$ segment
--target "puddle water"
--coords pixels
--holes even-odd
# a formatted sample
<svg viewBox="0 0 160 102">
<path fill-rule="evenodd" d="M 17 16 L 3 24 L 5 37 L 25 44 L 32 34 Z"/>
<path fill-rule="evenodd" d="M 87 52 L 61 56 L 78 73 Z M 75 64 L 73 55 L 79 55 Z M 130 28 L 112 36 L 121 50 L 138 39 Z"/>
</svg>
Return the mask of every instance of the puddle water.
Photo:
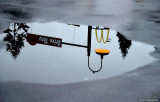
<svg viewBox="0 0 160 102">
<path fill-rule="evenodd" d="M 110 50 L 109 54 L 104 56 L 103 59 L 102 68 L 100 72 L 94 74 L 90 71 L 88 67 L 88 63 L 87 48 L 83 47 L 72 46 L 70 45 L 62 44 L 62 47 L 58 47 L 39 44 L 33 46 L 28 43 L 25 38 L 25 34 L 20 36 L 14 39 L 18 39 L 15 46 L 12 44 L 16 42 L 13 41 L 14 37 L 12 40 L 6 40 L 12 38 L 11 36 L 4 33 L 0 35 L 0 81 L 17 81 L 39 83 L 43 83 L 60 84 L 77 82 L 91 80 L 102 79 L 112 77 L 135 69 L 139 67 L 153 62 L 155 59 L 148 55 L 154 50 L 153 46 L 152 46 L 137 42 L 128 40 L 122 35 L 113 30 L 110 30 L 109 35 L 108 42 L 104 45 L 103 40 L 99 44 L 96 38 L 95 29 L 92 29 L 91 44 L 90 63 L 89 63 L 92 70 L 98 70 L 101 65 L 101 57 L 95 53 L 95 49 L 105 49 Z M 49 23 L 33 23 L 27 24 L 30 28 L 28 29 L 28 33 L 52 37 L 61 38 L 63 42 L 80 45 L 87 46 L 88 42 L 88 26 L 80 25 L 71 25 L 54 22 Z M 104 40 L 107 38 L 108 29 L 103 31 L 103 36 Z M 98 40 L 100 40 L 101 34 L 101 30 L 97 30 Z M 15 24 L 11 24 L 9 29 L 13 30 Z M 26 29 L 22 29 L 18 32 L 23 33 Z M 25 28 L 25 24 L 22 24 L 23 28 Z M 6 38 L 4 42 L 3 40 L 4 36 Z M 41 39 L 45 43 L 45 39 Z M 9 47 L 6 46 L 7 42 Z M 24 47 L 22 46 L 24 41 Z M 7 47 L 8 51 L 6 51 Z"/>
</svg>

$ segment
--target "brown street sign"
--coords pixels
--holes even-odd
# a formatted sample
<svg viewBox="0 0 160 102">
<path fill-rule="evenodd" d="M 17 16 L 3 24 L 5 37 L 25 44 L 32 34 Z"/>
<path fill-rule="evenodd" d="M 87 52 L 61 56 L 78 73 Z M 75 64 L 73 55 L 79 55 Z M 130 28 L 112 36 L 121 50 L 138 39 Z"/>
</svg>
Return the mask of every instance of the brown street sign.
<svg viewBox="0 0 160 102">
<path fill-rule="evenodd" d="M 36 45 L 37 43 L 40 44 L 54 46 L 58 47 L 62 47 L 62 39 L 60 38 L 50 37 L 39 35 L 32 34 L 28 33 L 27 36 L 27 42 L 32 45 Z"/>
</svg>

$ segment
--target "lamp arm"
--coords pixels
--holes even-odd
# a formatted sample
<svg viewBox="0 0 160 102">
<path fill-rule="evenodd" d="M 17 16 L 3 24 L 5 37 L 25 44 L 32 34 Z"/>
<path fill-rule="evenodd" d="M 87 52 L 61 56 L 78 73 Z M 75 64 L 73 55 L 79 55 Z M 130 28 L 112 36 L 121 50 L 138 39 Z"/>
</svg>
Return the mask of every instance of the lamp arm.
<svg viewBox="0 0 160 102">
<path fill-rule="evenodd" d="M 90 65 L 89 64 L 89 55 L 88 57 L 88 67 L 93 73 L 94 74 L 97 72 L 101 71 L 102 67 L 102 57 L 101 60 L 101 67 L 97 70 L 95 70 L 91 69 Z"/>
</svg>

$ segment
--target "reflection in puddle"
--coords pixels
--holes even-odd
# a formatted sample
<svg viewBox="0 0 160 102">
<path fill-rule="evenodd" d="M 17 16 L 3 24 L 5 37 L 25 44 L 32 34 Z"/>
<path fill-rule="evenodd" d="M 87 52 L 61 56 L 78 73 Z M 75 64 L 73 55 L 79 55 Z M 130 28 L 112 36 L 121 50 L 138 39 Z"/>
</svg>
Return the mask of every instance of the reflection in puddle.
<svg viewBox="0 0 160 102">
<path fill-rule="evenodd" d="M 19 55 L 20 51 L 21 48 L 24 47 L 24 42 L 25 38 L 27 38 L 27 42 L 31 45 L 36 45 L 37 43 L 40 44 L 54 46 L 58 47 L 62 47 L 62 44 L 67 45 L 69 45 L 75 47 L 82 47 L 87 48 L 88 63 L 88 67 L 93 73 L 94 74 L 97 72 L 101 71 L 102 67 L 102 61 L 104 56 L 109 54 L 110 52 L 109 50 L 103 49 L 96 49 L 96 54 L 100 55 L 101 61 L 101 65 L 99 69 L 98 70 L 94 70 L 90 67 L 89 63 L 89 59 L 91 50 L 91 40 L 92 30 L 95 29 L 96 38 L 98 43 L 101 43 L 102 40 L 105 45 L 107 42 L 111 42 L 107 39 L 109 39 L 109 33 L 110 29 L 105 27 L 103 28 L 97 27 L 95 28 L 91 26 L 88 26 L 88 35 L 87 44 L 86 46 L 82 45 L 78 45 L 78 44 L 62 42 L 62 40 L 61 38 L 57 38 L 34 34 L 27 33 L 29 26 L 24 23 L 14 23 L 12 24 L 13 30 L 12 28 L 8 28 L 4 33 L 7 33 L 6 38 L 5 36 L 3 40 L 8 43 L 6 43 L 6 50 L 10 52 L 14 59 L 18 57 L 16 56 Z M 117 35 L 119 38 L 120 47 L 123 58 L 125 57 L 127 53 L 129 48 L 131 45 L 131 41 L 126 39 L 124 36 L 119 33 Z M 107 37 L 105 41 L 104 39 L 104 35 L 103 31 L 106 30 L 107 30 Z M 100 30 L 101 32 L 101 36 L 99 41 L 98 38 L 98 37 L 97 30 Z M 70 24 L 67 25 L 73 25 L 74 27 L 80 27 L 80 25 Z M 74 37 L 75 35 L 75 28 L 74 29 Z M 20 31 L 22 32 L 19 32 Z"/>
<path fill-rule="evenodd" d="M 119 47 L 121 51 L 123 59 L 124 58 L 125 58 L 128 52 L 128 51 L 131 46 L 131 40 L 126 39 L 125 37 L 118 32 L 117 35 L 118 39 L 119 37 L 118 43 L 119 41 Z"/>
<path fill-rule="evenodd" d="M 65 83 L 76 82 L 85 80 L 89 80 L 106 78 L 121 74 L 125 72 L 130 71 L 140 66 L 142 66 L 152 62 L 154 59 L 147 54 L 154 49 L 150 46 L 146 45 L 129 40 L 121 34 L 107 28 L 103 27 L 98 27 L 68 24 L 64 24 L 52 22 L 53 23 L 35 23 L 31 24 L 21 23 L 13 23 L 4 33 L 8 34 L 3 36 L 6 43 L 6 50 L 11 53 L 12 57 L 17 60 L 13 61 L 5 52 L 0 55 L 1 60 L 4 60 L 0 63 L 4 68 L 0 68 L 1 76 L 0 76 L 2 81 L 17 80 L 29 82 L 52 83 L 56 84 L 59 83 Z M 141 50 L 139 46 L 146 46 L 147 51 L 140 52 Z M 97 72 L 95 75 L 91 74 L 87 67 L 94 73 Z M 145 56 L 146 60 L 141 56 Z M 100 69 L 96 69 L 101 65 Z M 9 73 L 8 77 L 5 73 Z M 6 62 L 11 63 L 6 65 Z M 128 52 L 130 48 L 130 54 Z M 121 59 L 120 51 L 122 55 Z M 101 63 L 103 58 L 103 64 Z M 44 46 L 49 45 L 51 46 Z"/>
<path fill-rule="evenodd" d="M 26 39 L 28 28 L 29 30 L 29 26 L 26 25 L 26 23 L 12 23 L 14 24 L 10 24 L 12 25 L 6 30 L 3 32 L 7 34 L 4 38 L 3 40 L 6 42 L 6 51 L 10 52 L 13 58 L 16 59 L 19 54 L 21 49 L 22 49 L 23 46 L 24 48 L 24 40 Z"/>
</svg>

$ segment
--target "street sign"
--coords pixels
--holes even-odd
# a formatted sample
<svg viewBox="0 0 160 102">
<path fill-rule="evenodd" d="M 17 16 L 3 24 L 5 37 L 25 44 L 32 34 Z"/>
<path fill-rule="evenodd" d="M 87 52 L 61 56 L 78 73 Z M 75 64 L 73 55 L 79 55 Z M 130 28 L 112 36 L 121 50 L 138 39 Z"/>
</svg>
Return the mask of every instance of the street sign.
<svg viewBox="0 0 160 102">
<path fill-rule="evenodd" d="M 27 42 L 32 45 L 36 45 L 37 43 L 40 44 L 54 46 L 58 47 L 62 47 L 62 39 L 60 38 L 51 37 L 39 35 L 32 34 L 28 33 L 27 36 Z"/>
</svg>

